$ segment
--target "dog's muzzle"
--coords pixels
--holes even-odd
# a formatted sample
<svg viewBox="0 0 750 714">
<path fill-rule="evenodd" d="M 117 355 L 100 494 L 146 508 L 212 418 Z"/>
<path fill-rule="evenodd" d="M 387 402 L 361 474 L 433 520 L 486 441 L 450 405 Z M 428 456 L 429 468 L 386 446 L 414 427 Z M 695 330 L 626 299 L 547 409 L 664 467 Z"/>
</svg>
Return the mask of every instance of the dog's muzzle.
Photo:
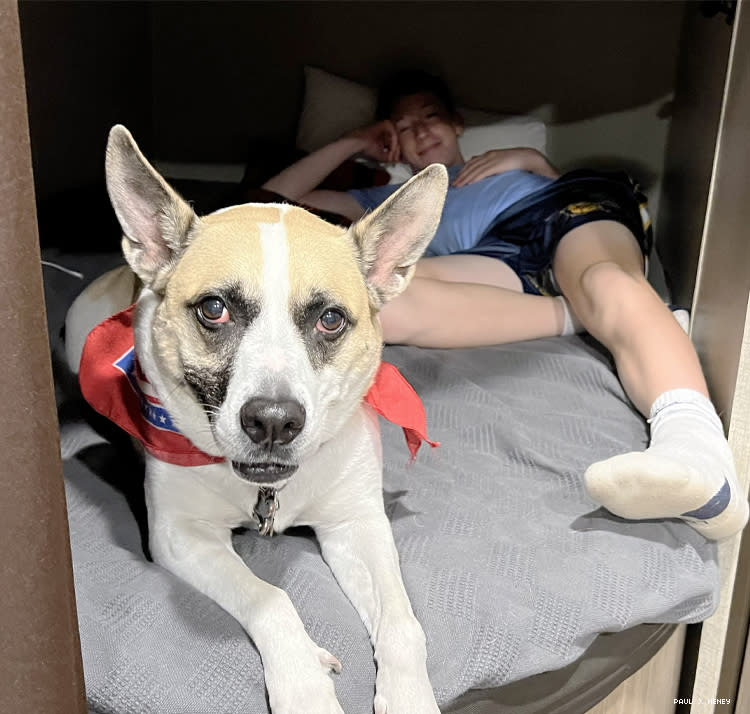
<svg viewBox="0 0 750 714">
<path fill-rule="evenodd" d="M 256 397 L 247 401 L 240 410 L 240 425 L 254 445 L 253 452 L 256 457 L 249 463 L 232 462 L 235 472 L 242 478 L 255 483 L 272 483 L 290 477 L 298 467 L 296 463 L 291 463 L 285 452 L 289 451 L 288 446 L 301 432 L 305 426 L 306 413 L 304 407 L 295 400 L 274 400 L 261 397 Z"/>
</svg>

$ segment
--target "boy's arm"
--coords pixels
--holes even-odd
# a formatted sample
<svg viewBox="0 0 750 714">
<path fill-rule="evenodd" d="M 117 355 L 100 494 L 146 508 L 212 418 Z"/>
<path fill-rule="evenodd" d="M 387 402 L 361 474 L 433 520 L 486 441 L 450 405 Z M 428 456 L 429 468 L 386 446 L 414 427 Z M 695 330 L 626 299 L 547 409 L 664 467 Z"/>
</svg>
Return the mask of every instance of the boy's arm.
<svg viewBox="0 0 750 714">
<path fill-rule="evenodd" d="M 315 190 L 310 192 L 301 198 L 299 202 L 306 206 L 323 211 L 343 216 L 354 222 L 363 216 L 365 212 L 363 208 L 353 196 L 345 192 L 330 190 Z"/>
<path fill-rule="evenodd" d="M 466 162 L 452 183 L 455 187 L 469 184 L 490 176 L 512 170 L 524 170 L 552 178 L 558 178 L 560 174 L 549 162 L 542 153 L 532 148 L 513 148 L 492 150 L 478 156 L 473 157 Z"/>
<path fill-rule="evenodd" d="M 317 186 L 335 169 L 345 161 L 363 151 L 365 144 L 361 139 L 353 136 L 345 136 L 309 154 L 265 182 L 261 188 L 277 193 L 291 200 L 300 201 Z"/>
<path fill-rule="evenodd" d="M 261 188 L 277 193 L 289 199 L 320 209 L 340 214 L 356 221 L 363 213 L 361 206 L 351 195 L 340 191 L 314 190 L 332 171 L 345 161 L 355 155 L 362 154 L 385 161 L 397 161 L 399 151 L 396 132 L 391 122 L 384 121 L 352 132 L 301 159 L 264 183 Z"/>
</svg>

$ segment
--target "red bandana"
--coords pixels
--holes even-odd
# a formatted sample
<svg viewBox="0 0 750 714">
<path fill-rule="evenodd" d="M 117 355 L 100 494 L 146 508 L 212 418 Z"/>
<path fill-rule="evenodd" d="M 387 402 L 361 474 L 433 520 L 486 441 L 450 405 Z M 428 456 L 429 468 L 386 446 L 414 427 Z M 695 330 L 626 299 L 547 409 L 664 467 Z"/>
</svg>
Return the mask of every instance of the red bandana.
<svg viewBox="0 0 750 714">
<path fill-rule="evenodd" d="M 177 429 L 141 370 L 135 357 L 132 322 L 134 305 L 109 318 L 93 329 L 86 339 L 79 370 L 79 379 L 83 396 L 96 411 L 110 419 L 142 443 L 145 449 L 156 458 L 169 463 L 182 466 L 196 466 L 222 462 L 224 458 L 212 456 L 200 450 Z M 394 365 L 382 361 L 374 381 L 364 400 L 380 415 L 403 428 L 409 450 L 414 459 L 423 440 L 434 447 L 440 444 L 426 439 L 426 420 L 424 408 L 417 394 Z"/>
</svg>

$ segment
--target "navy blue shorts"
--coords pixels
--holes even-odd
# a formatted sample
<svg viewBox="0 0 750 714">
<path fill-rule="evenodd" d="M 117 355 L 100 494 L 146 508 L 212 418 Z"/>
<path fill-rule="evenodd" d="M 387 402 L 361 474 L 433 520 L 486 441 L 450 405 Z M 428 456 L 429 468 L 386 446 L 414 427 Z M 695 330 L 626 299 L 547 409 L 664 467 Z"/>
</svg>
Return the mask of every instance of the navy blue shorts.
<svg viewBox="0 0 750 714">
<path fill-rule="evenodd" d="M 602 172 L 586 170 L 578 170 L 565 174 L 546 187 L 523 198 L 507 208 L 496 218 L 480 241 L 471 249 L 463 253 L 493 257 L 503 261 L 511 267 L 521 280 L 524 292 L 539 295 L 559 295 L 552 276 L 551 266 L 557 246 L 565 234 L 583 224 L 600 220 L 611 220 L 623 224 L 633 233 L 644 255 L 649 256 L 653 243 L 651 226 L 646 209 L 646 199 L 637 186 L 625 172 Z"/>
</svg>

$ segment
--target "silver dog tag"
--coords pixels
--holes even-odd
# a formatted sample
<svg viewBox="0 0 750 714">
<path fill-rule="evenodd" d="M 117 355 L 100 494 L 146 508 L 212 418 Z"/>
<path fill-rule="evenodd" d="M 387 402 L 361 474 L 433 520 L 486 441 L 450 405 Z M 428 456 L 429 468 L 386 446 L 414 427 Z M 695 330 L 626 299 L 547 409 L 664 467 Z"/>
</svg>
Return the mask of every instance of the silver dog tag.
<svg viewBox="0 0 750 714">
<path fill-rule="evenodd" d="M 266 535 L 273 536 L 273 531 L 274 517 L 279 507 L 279 503 L 276 489 L 267 487 L 260 487 L 258 493 L 258 498 L 253 512 L 258 521 L 258 531 L 260 535 Z"/>
</svg>

